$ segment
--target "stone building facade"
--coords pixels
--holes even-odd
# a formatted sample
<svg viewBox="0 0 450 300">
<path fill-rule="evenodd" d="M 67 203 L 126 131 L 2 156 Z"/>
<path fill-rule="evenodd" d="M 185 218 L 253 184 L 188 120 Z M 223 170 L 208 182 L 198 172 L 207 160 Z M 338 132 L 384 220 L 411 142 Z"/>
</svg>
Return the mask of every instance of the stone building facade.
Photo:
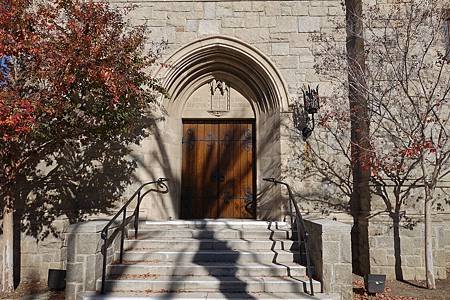
<svg viewBox="0 0 450 300">
<path fill-rule="evenodd" d="M 138 170 L 139 183 L 158 176 L 174 178 L 170 187 L 171 193 L 146 203 L 143 208 L 149 219 L 180 219 L 182 207 L 182 121 L 190 118 L 221 120 L 247 118 L 256 120 L 256 175 L 255 186 L 257 219 L 280 219 L 286 215 L 286 198 L 285 191 L 272 187 L 261 180 L 265 177 L 286 178 L 300 193 L 314 189 L 327 189 L 326 185 L 309 178 L 300 179 L 294 175 L 300 161 L 293 159 L 293 152 L 306 150 L 300 135 L 293 130 L 296 126 L 293 116 L 297 101 L 301 96 L 301 88 L 310 85 L 320 87 L 320 95 L 329 107 L 347 104 L 334 101 L 335 93 L 340 93 L 339 80 L 346 81 L 346 73 L 339 79 L 332 80 L 318 73 L 320 46 L 317 40 L 321 35 L 333 36 L 334 45 L 345 47 L 345 9 L 340 1 L 153 1 L 137 2 L 138 7 L 130 17 L 136 24 L 148 23 L 151 31 L 149 36 L 151 41 L 166 40 L 169 44 L 162 57 L 167 65 L 155 71 L 155 75 L 161 78 L 172 97 L 163 101 L 168 114 L 165 120 L 158 125 L 158 134 L 141 145 L 135 152 L 141 165 Z M 392 223 L 389 217 L 372 218 L 369 224 L 369 246 L 370 267 L 373 272 L 385 273 L 390 277 L 395 277 L 394 241 Z M 400 231 L 403 275 L 405 279 L 424 279 L 423 230 L 420 212 L 410 211 L 418 226 L 412 227 L 405 226 Z M 435 229 L 435 252 L 437 277 L 445 278 L 450 255 L 448 215 L 445 211 L 436 216 Z M 231 112 L 218 116 L 207 113 L 210 102 L 208 84 L 216 76 L 227 79 L 232 89 Z M 322 210 L 308 203 L 304 208 L 314 215 Z M 336 218 L 351 223 L 350 218 L 332 209 Z M 383 9 L 389 9 L 390 2 L 377 1 Z M 377 214 L 379 208 L 374 204 L 373 214 Z M 341 202 L 349 201 L 342 194 Z M 367 7 L 374 3 L 364 2 Z M 445 40 L 440 43 L 445 49 Z"/>
<path fill-rule="evenodd" d="M 289 128 L 292 114 L 292 106 L 301 93 L 300 89 L 306 85 L 320 85 L 321 96 L 330 96 L 332 92 L 332 83 L 318 76 L 314 68 L 313 39 L 318 32 L 333 32 L 336 28 L 336 21 L 346 17 L 340 1 L 184 1 L 180 2 L 162 1 L 137 2 L 138 6 L 129 18 L 137 24 L 148 23 L 150 32 L 149 41 L 165 40 L 169 44 L 163 56 L 166 66 L 156 70 L 155 75 L 163 80 L 171 98 L 163 100 L 167 116 L 158 126 L 156 135 L 139 146 L 135 153 L 139 162 L 138 175 L 140 183 L 158 176 L 176 178 L 170 185 L 171 194 L 153 203 L 148 203 L 148 218 L 178 218 L 180 207 L 180 189 L 182 158 L 180 143 L 182 139 L 181 130 L 183 119 L 191 118 L 220 120 L 225 119 L 253 119 L 256 123 L 256 172 L 257 216 L 261 218 L 282 218 L 278 203 L 270 204 L 273 198 L 279 198 L 279 190 L 266 191 L 267 185 L 261 179 L 265 177 L 279 177 L 290 158 L 290 145 L 287 141 L 291 135 Z M 207 86 L 214 77 L 227 79 L 231 88 L 231 112 L 217 116 L 208 113 L 206 109 L 211 104 Z M 247 99 L 246 115 L 235 114 L 243 108 L 235 105 L 237 98 Z M 345 41 L 345 28 L 337 32 Z"/>
<path fill-rule="evenodd" d="M 292 168 L 297 166 L 291 156 L 299 149 L 306 149 L 300 135 L 292 130 L 295 126 L 293 116 L 297 100 L 302 97 L 300 89 L 306 85 L 319 86 L 320 97 L 333 99 L 333 94 L 339 87 L 337 83 L 318 74 L 315 66 L 317 45 L 314 41 L 318 34 L 331 34 L 345 48 L 345 28 L 336 24 L 345 24 L 345 11 L 341 0 L 252 1 L 200 0 L 144 0 L 125 2 L 138 5 L 129 16 L 132 23 L 149 25 L 149 42 L 168 41 L 162 57 L 163 64 L 153 70 L 155 76 L 161 79 L 170 96 L 161 100 L 165 112 L 164 119 L 157 121 L 152 135 L 134 147 L 130 158 L 137 164 L 134 180 L 124 195 L 124 199 L 131 194 L 143 183 L 161 177 L 169 177 L 169 193 L 156 196 L 141 204 L 141 218 L 152 220 L 182 219 L 183 202 L 183 160 L 195 158 L 186 158 L 183 149 L 185 134 L 182 123 L 188 120 L 203 122 L 212 120 L 217 123 L 233 120 L 253 122 L 254 164 L 252 171 L 250 196 L 255 205 L 255 218 L 265 220 L 280 220 L 286 217 L 287 210 L 286 191 L 263 181 L 265 177 L 285 178 L 299 190 L 311 188 L 322 189 L 326 186 L 319 184 L 298 182 L 298 177 L 293 175 Z M 21 265 L 23 278 L 46 278 L 46 267 L 65 268 L 67 240 L 56 239 L 36 244 L 24 238 L 21 246 L 22 258 Z M 389 219 L 375 218 L 370 221 L 369 230 L 370 272 L 386 274 L 391 278 L 395 276 L 395 252 L 392 223 Z M 424 279 L 423 228 L 418 215 L 419 224 L 413 228 L 400 230 L 401 247 L 401 266 L 405 279 Z M 446 268 L 450 267 L 450 219 L 447 211 L 436 216 L 434 235 L 436 274 L 438 278 L 447 278 Z M 214 99 L 211 93 L 211 84 L 214 80 L 228 85 L 229 103 L 224 106 Z M 348 223 L 353 222 L 345 213 L 335 211 L 329 216 Z M 312 215 L 323 213 L 311 203 L 303 207 Z M 111 1 L 112 5 L 123 6 L 125 1 Z M 337 105 L 328 101 L 328 105 Z M 347 74 L 342 74 L 343 81 Z"/>
</svg>

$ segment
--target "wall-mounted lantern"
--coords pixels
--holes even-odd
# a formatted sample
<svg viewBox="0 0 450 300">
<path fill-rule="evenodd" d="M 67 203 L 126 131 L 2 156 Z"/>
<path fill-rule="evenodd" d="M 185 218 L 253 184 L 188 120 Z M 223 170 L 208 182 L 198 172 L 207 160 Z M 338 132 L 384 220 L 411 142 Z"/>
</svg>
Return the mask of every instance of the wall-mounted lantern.
<svg viewBox="0 0 450 300">
<path fill-rule="evenodd" d="M 317 113 L 320 107 L 319 102 L 320 98 L 318 92 L 319 85 L 314 89 L 308 85 L 307 89 L 302 89 L 303 94 L 304 106 L 304 111 L 306 118 L 306 123 L 302 130 L 302 134 L 305 141 L 309 137 L 314 129 L 315 123 L 314 114 Z"/>
</svg>

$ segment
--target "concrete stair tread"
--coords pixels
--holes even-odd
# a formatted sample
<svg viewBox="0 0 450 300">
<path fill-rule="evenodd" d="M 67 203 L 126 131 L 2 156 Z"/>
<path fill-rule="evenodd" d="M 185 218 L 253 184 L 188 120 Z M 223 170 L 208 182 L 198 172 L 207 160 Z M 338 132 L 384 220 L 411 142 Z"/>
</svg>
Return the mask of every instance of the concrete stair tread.
<svg viewBox="0 0 450 300">
<path fill-rule="evenodd" d="M 270 237 L 272 236 L 278 238 L 282 236 L 286 235 L 286 239 L 292 235 L 292 231 L 288 230 L 232 230 L 228 229 L 220 230 L 189 229 L 183 229 L 179 230 L 167 229 L 168 230 L 160 229 L 152 229 L 148 230 L 140 228 L 138 234 L 138 239 L 143 236 L 148 236 L 151 238 L 160 238 L 165 236 L 163 235 L 176 235 L 180 238 L 190 238 L 203 239 L 207 236 L 212 236 L 213 239 L 223 236 L 229 237 L 235 237 L 238 239 L 242 239 L 243 236 L 250 236 L 254 235 L 255 238 Z M 134 230 L 128 230 L 128 236 L 134 239 Z M 296 234 L 294 231 L 294 235 Z"/>
<path fill-rule="evenodd" d="M 235 300 L 246 299 L 258 299 L 273 300 L 277 299 L 294 300 L 307 300 L 311 299 L 330 300 L 334 300 L 339 299 L 338 295 L 316 294 L 314 297 L 304 293 L 234 293 L 209 292 L 191 292 L 169 293 L 171 292 L 158 293 L 146 292 L 140 293 L 126 292 L 128 293 L 118 292 L 112 292 L 105 295 L 101 295 L 94 293 L 87 292 L 85 293 L 81 293 L 78 298 L 80 300 L 103 300 L 101 299 L 110 300 L 149 300 L 176 299 L 178 300 L 187 299 L 191 300 L 196 299 L 204 299 L 202 300 L 211 299 L 231 299 Z"/>
<path fill-rule="evenodd" d="M 178 232 L 178 231 L 201 232 L 228 232 L 226 231 L 235 232 L 290 232 L 293 231 L 289 228 L 274 228 L 272 229 L 260 227 L 244 228 L 205 228 L 199 228 L 177 227 L 178 228 L 160 226 L 158 227 L 151 227 L 143 226 L 139 228 L 138 232 L 143 232 L 141 231 L 147 232 L 170 231 L 174 231 Z M 134 229 L 130 228 L 129 231 L 134 231 Z"/>
<path fill-rule="evenodd" d="M 248 225 L 253 226 L 265 226 L 270 224 L 288 226 L 288 223 L 283 221 L 271 221 L 248 219 L 227 219 L 221 218 L 223 219 L 205 219 L 183 220 L 175 220 L 153 221 L 149 220 L 145 221 L 140 221 L 139 224 L 156 225 L 162 225 L 167 224 L 172 226 L 177 225 L 236 225 L 240 225 L 244 226 Z"/>
<path fill-rule="evenodd" d="M 186 262 L 182 263 L 176 262 L 169 263 L 165 262 L 154 263 L 150 262 L 125 262 L 122 264 L 116 264 L 108 266 L 108 274 L 112 275 L 121 274 L 145 274 L 168 275 L 174 276 L 175 275 L 183 276 L 192 275 L 227 276 L 257 276 L 261 277 L 270 276 L 306 276 L 306 267 L 293 263 L 284 263 L 280 264 L 270 263 L 236 263 L 204 262 L 200 264 L 193 262 Z"/>
<path fill-rule="evenodd" d="M 235 238 L 223 240 L 215 238 L 190 238 L 184 237 L 179 239 L 173 240 L 168 240 L 161 237 L 151 237 L 153 238 L 137 239 L 131 238 L 125 239 L 125 242 L 146 242 L 177 243 L 190 243 L 194 241 L 201 243 L 202 242 L 216 242 L 220 243 L 237 242 L 242 242 L 253 243 L 262 242 L 266 243 L 273 242 L 297 242 L 290 239 L 284 239 L 280 238 L 270 239 L 260 237 L 250 240 L 243 239 L 239 238 Z"/>
<path fill-rule="evenodd" d="M 254 240 L 260 240 L 261 238 L 268 239 L 290 239 L 292 235 L 295 237 L 290 230 L 260 230 L 238 229 L 209 230 L 201 229 L 195 229 L 183 228 L 177 229 L 169 228 L 165 229 L 161 228 L 155 229 L 150 229 L 140 228 L 137 239 L 141 240 L 149 238 L 163 238 L 176 239 L 180 238 L 184 239 L 188 238 L 199 239 L 207 239 L 226 240 L 231 239 Z M 134 230 L 129 229 L 128 234 L 129 238 L 135 239 Z"/>
<path fill-rule="evenodd" d="M 239 277 L 231 276 L 226 277 L 214 276 L 166 276 L 154 277 L 150 276 L 150 278 L 110 279 L 106 279 L 105 284 L 105 291 L 110 292 L 135 292 L 139 291 L 144 292 L 216 292 L 247 293 L 252 292 L 256 293 L 267 292 L 276 292 L 280 291 L 292 293 L 302 293 L 309 290 L 310 286 L 307 278 L 273 277 L 247 277 L 243 276 Z M 321 284 L 317 281 L 313 281 L 313 288 L 319 292 Z M 102 282 L 98 279 L 97 284 L 97 290 L 99 290 Z"/>
<path fill-rule="evenodd" d="M 288 240 L 245 240 L 231 239 L 227 241 L 208 239 L 196 240 L 198 239 L 169 240 L 156 239 L 152 240 L 126 240 L 124 245 L 126 250 L 136 250 L 167 249 L 184 251 L 212 250 L 265 250 L 294 249 L 298 249 L 298 245 L 296 241 Z"/>
<path fill-rule="evenodd" d="M 273 254 L 271 255 L 280 254 L 290 254 L 290 255 L 298 253 L 295 249 L 294 251 L 289 250 L 275 249 L 276 250 L 259 249 L 250 251 L 234 250 L 211 250 L 207 249 L 205 250 L 201 249 L 196 251 L 164 251 L 160 249 L 130 249 L 125 252 L 125 254 L 172 254 L 195 255 L 206 254 L 225 255 L 229 254 L 240 255 L 252 255 L 256 253 L 259 254 Z M 121 252 L 117 251 L 116 253 L 118 254 Z"/>
<path fill-rule="evenodd" d="M 214 276 L 206 275 L 172 276 L 165 275 L 143 274 L 128 274 L 126 275 L 120 275 L 112 278 L 108 278 L 107 281 L 116 281 L 139 282 L 145 281 L 160 282 L 181 282 L 185 283 L 210 282 L 228 283 L 235 282 L 256 283 L 266 282 L 283 284 L 288 282 L 293 283 L 300 283 L 309 282 L 308 277 L 298 276 L 294 277 L 284 276 L 267 276 L 263 277 L 259 276 L 258 277 L 246 276 Z M 319 284 L 319 281 L 313 280 L 313 284 Z"/>
<path fill-rule="evenodd" d="M 263 249 L 247 251 L 241 250 L 202 250 L 204 249 L 197 250 L 165 251 L 165 249 L 154 249 L 136 250 L 133 249 L 125 251 L 122 259 L 127 262 L 136 261 L 162 262 L 166 261 L 183 263 L 186 262 L 193 262 L 200 263 L 218 261 L 223 262 L 227 262 L 231 264 L 240 263 L 264 263 L 269 264 L 274 262 L 281 263 L 291 263 L 297 252 L 288 250 L 271 250 Z M 115 252 L 115 259 L 119 260 L 119 252 Z"/>
<path fill-rule="evenodd" d="M 194 262 L 181 262 L 183 263 L 175 262 L 159 262 L 133 261 L 125 262 L 121 263 L 123 264 L 118 263 L 111 265 L 116 267 L 120 266 L 127 267 L 180 267 L 193 267 L 191 268 L 200 267 L 206 268 L 211 267 L 218 267 L 235 268 L 239 267 L 252 268 L 304 268 L 306 267 L 293 262 L 289 263 L 272 263 L 268 264 L 264 263 L 235 263 L 231 264 L 228 262 L 205 262 L 200 265 Z"/>
<path fill-rule="evenodd" d="M 175 228 L 220 228 L 224 227 L 229 228 L 288 228 L 290 227 L 287 222 L 279 221 L 261 221 L 240 219 L 240 220 L 227 219 L 215 220 L 201 219 L 203 220 L 180 220 L 158 221 L 144 221 L 139 223 L 140 226 L 147 227 L 158 227 L 165 226 Z"/>
<path fill-rule="evenodd" d="M 297 247 L 297 242 L 289 239 L 254 239 L 250 240 L 242 239 L 230 239 L 226 240 L 210 239 L 203 239 L 188 238 L 168 240 L 168 239 L 155 238 L 153 239 L 129 239 L 125 240 L 126 249 L 160 249 L 166 247 L 169 249 L 175 249 L 175 248 L 184 250 L 201 248 L 205 249 L 218 249 L 222 250 L 231 249 L 243 249 L 241 250 L 250 249 L 263 249 L 270 250 L 273 248 L 286 248 Z"/>
</svg>

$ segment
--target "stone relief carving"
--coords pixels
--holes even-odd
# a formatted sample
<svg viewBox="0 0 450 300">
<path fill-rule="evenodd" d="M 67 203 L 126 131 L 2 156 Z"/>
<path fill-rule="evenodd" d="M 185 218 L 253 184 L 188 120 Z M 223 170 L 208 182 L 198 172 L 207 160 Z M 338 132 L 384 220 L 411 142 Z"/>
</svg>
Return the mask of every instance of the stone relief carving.
<svg viewBox="0 0 450 300">
<path fill-rule="evenodd" d="M 224 81 L 213 79 L 210 83 L 210 92 L 211 96 L 210 101 L 210 110 L 207 112 L 217 117 L 219 117 L 226 113 L 230 111 L 230 88 L 229 84 Z"/>
</svg>

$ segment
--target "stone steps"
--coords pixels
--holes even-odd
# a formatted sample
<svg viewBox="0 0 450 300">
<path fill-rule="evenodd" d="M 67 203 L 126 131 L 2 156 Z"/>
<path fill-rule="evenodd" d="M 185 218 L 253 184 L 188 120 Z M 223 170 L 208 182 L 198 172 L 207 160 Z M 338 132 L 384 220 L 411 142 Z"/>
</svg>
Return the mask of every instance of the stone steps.
<svg viewBox="0 0 450 300">
<path fill-rule="evenodd" d="M 181 250 L 185 251 L 190 250 L 267 250 L 287 250 L 296 249 L 297 243 L 291 240 L 240 240 L 242 239 L 225 241 L 214 239 L 205 239 L 183 238 L 170 240 L 158 238 L 156 239 L 136 240 L 132 239 L 125 241 L 125 250 L 134 249 L 134 250 L 153 249 L 162 249 Z"/>
<path fill-rule="evenodd" d="M 268 264 L 273 263 L 292 263 L 294 254 L 293 252 L 285 250 L 263 251 L 246 251 L 224 250 L 210 250 L 188 251 L 171 251 L 143 250 L 139 251 L 135 250 L 127 250 L 123 256 L 123 260 L 127 262 L 139 262 L 143 261 L 148 262 L 179 262 L 177 263 L 193 262 L 200 264 L 204 262 L 213 262 L 244 263 L 264 263 Z M 119 260 L 119 253 L 116 253 L 115 258 Z"/>
<path fill-rule="evenodd" d="M 143 293 L 135 292 L 112 292 L 106 295 L 100 295 L 93 293 L 86 292 L 79 295 L 77 300 L 164 300 L 170 299 L 183 300 L 221 300 L 225 299 L 240 300 L 258 299 L 271 300 L 277 300 L 281 299 L 288 300 L 309 300 L 313 299 L 320 300 L 339 300 L 339 295 L 335 294 L 329 295 L 317 294 L 314 296 L 310 296 L 305 294 L 293 293 L 267 293 L 263 292 L 255 293 L 233 293 L 211 292 L 187 292 L 173 293 L 167 292 L 161 293 L 147 292 Z"/>
<path fill-rule="evenodd" d="M 216 230 L 221 228 L 236 229 L 253 229 L 257 228 L 262 229 L 290 229 L 289 223 L 278 221 L 266 221 L 246 220 L 222 219 L 218 220 L 208 219 L 203 220 L 182 220 L 160 221 L 140 221 L 140 229 L 145 227 L 150 228 L 180 228 L 203 229 L 212 229 Z"/>
<path fill-rule="evenodd" d="M 107 267 L 107 278 L 105 284 L 105 289 L 110 298 L 88 298 L 92 296 L 79 299 L 123 299 L 144 297 L 148 299 L 292 299 L 332 299 L 330 298 L 311 298 L 306 294 L 309 290 L 309 282 L 306 276 L 306 268 L 293 262 L 297 252 L 297 243 L 290 238 L 292 234 L 285 222 L 245 221 L 222 220 L 218 221 L 191 221 L 141 222 L 137 239 L 134 238 L 134 230 L 130 229 L 128 233 L 129 238 L 124 242 L 125 250 L 122 264 L 115 263 Z M 314 280 L 314 288 L 316 292 L 321 290 L 321 283 Z M 101 288 L 101 281 L 97 279 L 97 290 Z M 113 257 L 118 261 L 120 253 L 116 252 Z"/>
<path fill-rule="evenodd" d="M 171 229 L 139 228 L 138 237 L 139 240 L 162 238 L 184 238 L 207 239 L 222 239 L 220 240 L 239 239 L 247 240 L 256 239 L 267 239 L 271 240 L 284 239 L 291 239 L 292 233 L 288 230 L 279 229 L 269 230 L 263 230 L 265 229 L 257 230 L 253 229 L 249 230 L 245 229 L 222 229 L 218 230 L 204 229 L 198 229 L 182 228 L 177 230 Z M 134 230 L 129 229 L 128 234 L 129 238 L 134 238 Z"/>
<path fill-rule="evenodd" d="M 153 275 L 146 277 L 142 275 L 135 276 L 125 276 L 121 278 L 106 280 L 106 292 L 116 291 L 163 292 L 183 292 L 187 291 L 200 292 L 215 292 L 219 291 L 223 292 L 244 293 L 250 292 L 255 293 L 260 292 L 273 293 L 281 290 L 286 293 L 303 293 L 309 290 L 309 284 L 306 278 L 300 277 L 247 277 L 225 276 L 157 276 Z M 314 280 L 315 290 L 320 289 L 320 283 Z"/>
<path fill-rule="evenodd" d="M 108 266 L 108 273 L 112 276 L 117 275 L 150 274 L 182 276 L 195 275 L 204 276 L 208 275 L 217 276 L 249 276 L 253 277 L 260 276 L 306 276 L 306 268 L 297 264 L 292 263 L 280 264 L 281 265 L 273 264 L 268 265 L 260 264 L 233 264 L 213 262 L 211 263 L 203 263 L 199 265 L 195 263 L 186 263 L 182 264 L 176 263 L 171 264 L 167 262 L 161 263 L 150 263 L 146 264 L 141 262 L 134 264 L 119 264 Z"/>
</svg>

